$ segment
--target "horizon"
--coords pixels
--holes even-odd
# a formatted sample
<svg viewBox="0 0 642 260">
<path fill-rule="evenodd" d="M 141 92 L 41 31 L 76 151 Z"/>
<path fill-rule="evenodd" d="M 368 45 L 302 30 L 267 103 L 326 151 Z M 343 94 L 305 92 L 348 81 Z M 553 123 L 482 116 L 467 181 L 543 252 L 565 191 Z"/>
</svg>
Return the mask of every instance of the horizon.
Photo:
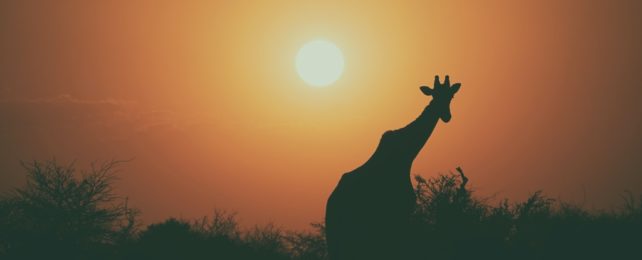
<svg viewBox="0 0 642 260">
<path fill-rule="evenodd" d="M 0 3 L 1 64 L 0 107 L 0 193 L 23 185 L 26 175 L 19 161 L 56 159 L 63 164 L 75 161 L 78 170 L 86 169 L 90 162 L 135 158 L 122 167 L 114 188 L 140 211 L 146 225 L 175 216 L 193 220 L 221 209 L 237 213 L 244 225 L 271 223 L 294 229 L 307 228 L 309 223 L 322 221 L 326 201 L 341 176 L 367 161 L 385 130 L 399 129 L 415 119 L 431 99 L 420 92 L 418 87 L 432 84 L 434 75 L 449 75 L 463 86 L 453 101 L 451 123 L 439 122 L 433 135 L 415 161 L 411 172 L 429 178 L 462 166 L 479 196 L 522 200 L 539 190 L 554 198 L 577 203 L 589 209 L 607 209 L 618 206 L 623 192 L 642 193 L 642 137 L 641 102 L 642 34 L 638 28 L 642 4 L 630 0 L 586 4 L 582 1 L 555 1 L 467 3 L 463 2 L 346 3 L 257 2 L 253 5 L 222 2 L 157 3 L 151 5 L 144 2 L 110 3 L 64 1 L 37 3 L 24 1 Z M 345 67 L 337 81 L 323 87 L 310 86 L 298 76 L 294 61 L 301 46 L 319 38 L 335 43 L 345 57 Z"/>
</svg>

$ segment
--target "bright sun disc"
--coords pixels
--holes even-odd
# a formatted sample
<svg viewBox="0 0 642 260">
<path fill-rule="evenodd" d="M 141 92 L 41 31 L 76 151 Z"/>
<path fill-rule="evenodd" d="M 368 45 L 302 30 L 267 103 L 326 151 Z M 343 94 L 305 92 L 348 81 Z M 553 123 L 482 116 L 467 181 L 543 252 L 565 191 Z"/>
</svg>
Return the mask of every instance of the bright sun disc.
<svg viewBox="0 0 642 260">
<path fill-rule="evenodd" d="M 314 86 L 326 86 L 336 81 L 342 74 L 344 67 L 344 59 L 341 51 L 336 45 L 331 42 L 322 40 L 316 40 L 307 43 L 300 49 L 296 57 L 296 68 L 299 75 L 307 84 Z"/>
</svg>

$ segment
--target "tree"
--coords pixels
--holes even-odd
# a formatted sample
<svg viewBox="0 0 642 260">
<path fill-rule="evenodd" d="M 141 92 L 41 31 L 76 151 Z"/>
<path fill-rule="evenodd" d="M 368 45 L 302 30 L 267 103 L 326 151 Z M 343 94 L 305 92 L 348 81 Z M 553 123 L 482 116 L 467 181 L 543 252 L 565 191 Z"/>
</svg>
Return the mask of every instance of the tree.
<svg viewBox="0 0 642 260">
<path fill-rule="evenodd" d="M 127 199 L 116 195 L 111 187 L 116 178 L 118 167 L 123 161 L 110 161 L 100 164 L 92 163 L 89 171 L 83 171 L 78 177 L 73 163 L 65 166 L 60 165 L 54 160 L 43 162 L 34 161 L 22 164 L 27 173 L 27 181 L 25 187 L 16 189 L 3 199 L 0 221 L 1 233 L 5 234 L 0 242 L 5 255 L 20 257 L 27 256 L 36 257 L 40 255 L 77 257 L 97 254 L 104 255 L 103 251 L 122 240 L 129 239 L 136 228 L 136 210 L 128 207 Z"/>
</svg>

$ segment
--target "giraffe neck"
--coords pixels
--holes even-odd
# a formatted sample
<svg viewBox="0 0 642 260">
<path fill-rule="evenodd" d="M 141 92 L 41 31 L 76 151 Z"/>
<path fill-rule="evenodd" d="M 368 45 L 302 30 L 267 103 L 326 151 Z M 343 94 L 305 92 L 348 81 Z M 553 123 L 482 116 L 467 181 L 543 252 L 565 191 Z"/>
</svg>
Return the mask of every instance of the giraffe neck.
<svg viewBox="0 0 642 260">
<path fill-rule="evenodd" d="M 414 161 L 414 159 L 424 146 L 427 141 L 432 134 L 439 120 L 439 113 L 438 106 L 432 101 L 423 111 L 419 116 L 419 117 L 405 127 L 401 129 L 404 135 L 403 138 L 406 139 L 409 145 L 407 151 Z"/>
<path fill-rule="evenodd" d="M 418 117 L 406 126 L 396 130 L 388 131 L 383 135 L 375 152 L 368 161 L 366 165 L 372 166 L 376 168 L 389 168 L 389 170 L 400 173 L 405 172 L 409 173 L 412 163 L 425 144 L 432 133 L 439 119 L 437 106 L 431 102 L 422 112 Z"/>
</svg>

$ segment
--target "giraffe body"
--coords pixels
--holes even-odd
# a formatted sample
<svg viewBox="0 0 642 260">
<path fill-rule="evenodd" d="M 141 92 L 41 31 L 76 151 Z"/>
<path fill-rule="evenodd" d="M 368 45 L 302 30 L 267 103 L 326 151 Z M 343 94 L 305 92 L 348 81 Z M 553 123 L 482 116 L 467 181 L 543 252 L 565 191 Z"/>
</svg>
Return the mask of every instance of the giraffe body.
<svg viewBox="0 0 642 260">
<path fill-rule="evenodd" d="M 413 161 L 428 139 L 440 118 L 445 121 L 450 119 L 449 104 L 455 91 L 451 90 L 447 77 L 445 83 L 448 87 L 440 86 L 437 77 L 433 94 L 433 100 L 424 110 L 419 117 L 404 128 L 385 132 L 382 136 L 376 150 L 366 163 L 352 171 L 343 175 L 328 200 L 326 208 L 326 236 L 331 259 L 405 259 L 409 257 L 410 220 L 417 199 L 410 178 L 410 172 Z M 447 99 L 438 99 L 437 90 L 450 95 L 441 94 Z"/>
</svg>

